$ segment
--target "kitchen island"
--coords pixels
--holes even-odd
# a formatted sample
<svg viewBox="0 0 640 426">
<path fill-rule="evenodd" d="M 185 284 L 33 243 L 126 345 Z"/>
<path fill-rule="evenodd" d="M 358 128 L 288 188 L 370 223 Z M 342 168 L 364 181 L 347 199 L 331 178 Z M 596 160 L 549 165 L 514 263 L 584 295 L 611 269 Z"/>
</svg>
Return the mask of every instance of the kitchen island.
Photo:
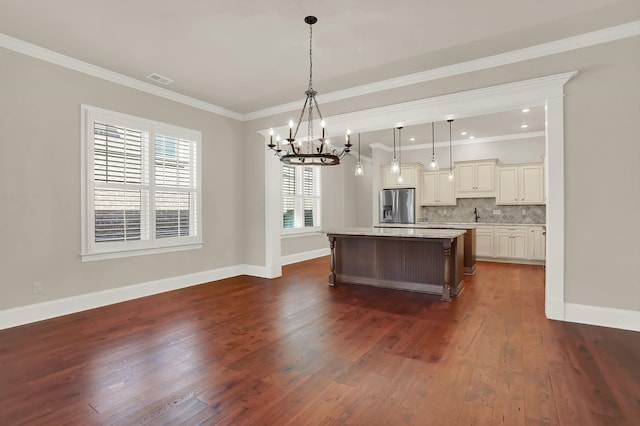
<svg viewBox="0 0 640 426">
<path fill-rule="evenodd" d="M 464 289 L 463 272 L 464 240 L 465 230 L 445 229 L 366 228 L 346 228 L 338 230 L 325 231 L 328 237 L 331 250 L 329 284 L 334 285 L 338 282 L 382 287 L 428 293 L 441 295 L 442 300 L 450 301 L 452 296 L 458 296 Z"/>
<path fill-rule="evenodd" d="M 377 228 L 406 228 L 429 229 L 456 229 L 465 230 L 464 239 L 464 275 L 474 275 L 476 270 L 476 225 L 472 224 L 456 224 L 419 222 L 415 224 L 381 224 L 374 226 Z"/>
</svg>

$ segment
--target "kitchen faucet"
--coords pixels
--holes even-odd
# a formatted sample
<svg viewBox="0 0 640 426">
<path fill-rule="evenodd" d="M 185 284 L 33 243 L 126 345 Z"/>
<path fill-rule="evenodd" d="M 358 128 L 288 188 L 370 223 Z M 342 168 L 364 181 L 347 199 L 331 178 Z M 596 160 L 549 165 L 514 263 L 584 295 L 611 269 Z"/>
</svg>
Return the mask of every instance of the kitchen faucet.
<svg viewBox="0 0 640 426">
<path fill-rule="evenodd" d="M 475 216 L 475 222 L 477 223 L 479 218 L 481 218 L 478 215 L 477 207 L 474 207 L 474 211 L 473 213 Z"/>
</svg>

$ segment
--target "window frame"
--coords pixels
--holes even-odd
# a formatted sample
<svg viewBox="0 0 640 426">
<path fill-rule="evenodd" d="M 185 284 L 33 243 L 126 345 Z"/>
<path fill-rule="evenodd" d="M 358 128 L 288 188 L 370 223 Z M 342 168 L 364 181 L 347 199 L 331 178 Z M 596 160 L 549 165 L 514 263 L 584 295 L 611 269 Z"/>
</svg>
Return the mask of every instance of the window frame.
<svg viewBox="0 0 640 426">
<path fill-rule="evenodd" d="M 202 151 L 201 132 L 194 130 L 159 122 L 83 104 L 81 110 L 81 239 L 81 254 L 82 262 L 195 249 L 202 248 Z M 140 187 L 148 192 L 147 208 L 140 206 L 141 224 L 143 220 L 142 214 L 146 212 L 148 220 L 148 239 L 102 242 L 95 242 L 95 213 L 94 190 L 104 185 L 95 183 L 94 174 L 94 125 L 96 121 L 148 132 L 148 141 L 146 149 L 147 163 L 143 172 L 148 178 L 148 182 L 141 182 Z M 195 235 L 157 238 L 156 233 L 156 217 L 155 192 L 168 187 L 156 184 L 156 157 L 155 134 L 167 137 L 191 141 L 195 146 L 195 177 L 195 187 L 188 190 L 181 189 L 179 192 L 195 193 L 195 207 L 190 210 L 190 228 L 195 230 Z M 195 220 L 191 220 L 195 214 Z"/>
<path fill-rule="evenodd" d="M 283 188 L 284 171 L 287 165 L 281 163 L 280 174 L 281 181 L 280 186 L 281 201 L 280 204 L 281 216 L 280 220 L 281 226 L 281 235 L 284 237 L 302 234 L 318 233 L 321 231 L 322 213 L 322 178 L 320 166 L 287 166 L 293 168 L 296 182 L 300 182 L 300 184 L 295 183 L 295 194 L 292 195 L 294 199 L 294 225 L 301 218 L 301 223 L 304 224 L 304 198 L 311 198 L 317 200 L 317 206 L 316 225 L 312 226 L 301 226 L 290 228 L 285 228 L 282 215 L 284 212 L 284 200 L 285 196 Z M 314 191 L 318 195 L 309 196 L 304 194 L 304 169 L 308 167 L 313 171 Z"/>
</svg>

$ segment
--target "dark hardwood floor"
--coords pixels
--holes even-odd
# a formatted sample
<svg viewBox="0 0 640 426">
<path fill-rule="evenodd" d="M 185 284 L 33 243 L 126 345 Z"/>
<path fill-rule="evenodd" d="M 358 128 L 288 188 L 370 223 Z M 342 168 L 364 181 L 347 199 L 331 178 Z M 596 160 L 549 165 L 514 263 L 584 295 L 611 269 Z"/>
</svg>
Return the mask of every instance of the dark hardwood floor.
<svg viewBox="0 0 640 426">
<path fill-rule="evenodd" d="M 640 333 L 545 320 L 543 312 L 544 274 L 543 267 L 480 262 L 476 276 L 466 278 L 466 291 L 451 303 L 441 302 L 437 296 L 352 285 L 327 286 L 328 257 L 284 267 L 284 278 L 273 280 L 239 277 L 180 290 L 37 323 L 0 331 L 0 425 L 102 424 L 219 424 L 498 425 L 640 425 Z"/>
</svg>

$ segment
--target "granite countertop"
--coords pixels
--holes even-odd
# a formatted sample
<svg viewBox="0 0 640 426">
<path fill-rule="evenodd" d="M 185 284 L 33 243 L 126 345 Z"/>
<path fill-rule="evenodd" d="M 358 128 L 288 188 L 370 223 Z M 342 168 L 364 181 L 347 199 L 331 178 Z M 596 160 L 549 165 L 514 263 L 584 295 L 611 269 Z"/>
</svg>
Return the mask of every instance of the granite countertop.
<svg viewBox="0 0 640 426">
<path fill-rule="evenodd" d="M 346 235 L 368 236 L 387 237 L 427 238 L 445 238 L 443 239 L 455 238 L 465 233 L 465 230 L 443 229 L 421 229 L 413 227 L 414 228 L 375 228 L 354 227 L 350 228 L 345 228 L 334 230 L 329 230 L 321 231 L 327 234 Z"/>
<path fill-rule="evenodd" d="M 414 224 L 404 224 L 382 223 L 374 226 L 384 228 L 390 227 L 397 228 L 452 228 L 459 227 L 474 228 L 478 226 L 547 226 L 544 223 L 540 224 L 531 223 L 531 224 L 518 223 L 480 222 L 470 222 L 466 223 L 460 222 L 418 222 Z"/>
</svg>

